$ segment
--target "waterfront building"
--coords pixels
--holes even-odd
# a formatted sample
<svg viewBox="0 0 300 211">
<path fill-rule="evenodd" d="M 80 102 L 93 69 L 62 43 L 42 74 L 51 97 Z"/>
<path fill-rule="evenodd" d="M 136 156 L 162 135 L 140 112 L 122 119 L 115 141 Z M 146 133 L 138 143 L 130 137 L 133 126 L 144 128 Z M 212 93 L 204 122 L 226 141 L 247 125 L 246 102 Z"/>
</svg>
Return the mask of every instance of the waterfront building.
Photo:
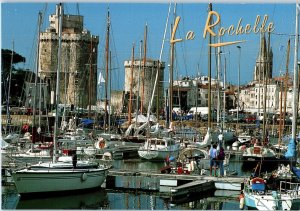
<svg viewBox="0 0 300 211">
<path fill-rule="evenodd" d="M 208 85 L 209 81 L 207 76 L 201 76 L 193 78 L 189 77 L 184 77 L 180 80 L 175 80 L 173 83 L 173 108 L 177 107 L 185 111 L 189 110 L 192 107 L 208 107 Z M 218 87 L 220 90 L 220 102 L 223 102 L 223 96 L 224 90 L 226 95 L 226 109 L 230 109 L 233 108 L 234 98 L 232 97 L 233 93 L 225 87 L 224 86 L 223 82 L 219 82 L 215 79 L 211 79 L 211 90 L 212 108 L 217 110 L 217 105 L 218 97 L 217 93 Z"/>
<path fill-rule="evenodd" d="M 70 15 L 64 14 L 62 18 L 61 60 L 60 85 L 60 103 L 72 104 L 85 109 L 89 105 L 95 105 L 97 97 L 97 57 L 99 37 L 93 35 L 87 30 L 83 28 L 84 20 L 83 16 L 79 15 Z M 39 54 L 39 75 L 44 82 L 48 84 L 49 88 L 48 93 L 48 103 L 55 104 L 54 99 L 54 95 L 56 87 L 56 75 L 58 59 L 58 49 L 59 39 L 58 34 L 59 30 L 58 21 L 59 17 L 57 5 L 56 9 L 56 13 L 49 16 L 50 26 L 45 31 L 40 33 Z"/>
<path fill-rule="evenodd" d="M 286 111 L 291 114 L 292 113 L 293 85 L 291 77 L 288 80 L 286 91 L 286 97 L 284 96 L 285 88 L 283 82 L 283 77 L 275 77 L 267 83 L 266 88 L 266 111 L 272 113 L 280 113 L 280 103 L 282 102 L 281 107 L 282 105 L 282 113 L 284 110 L 284 106 L 286 106 Z M 244 105 L 241 109 L 253 113 L 258 111 L 263 112 L 264 106 L 264 94 L 265 84 L 260 84 L 256 81 L 257 82 L 251 82 L 247 85 L 240 87 L 240 104 Z"/>
<path fill-rule="evenodd" d="M 262 112 L 264 108 L 264 104 L 265 102 L 264 98 L 265 94 L 264 94 L 266 89 L 266 111 L 274 113 L 275 112 L 279 109 L 280 88 L 278 84 L 273 80 L 265 86 L 265 84 L 261 84 L 257 82 L 253 82 L 245 86 L 240 87 L 240 99 L 239 97 L 241 108 L 239 109 L 251 112 L 258 112 L 259 110 Z"/>
</svg>

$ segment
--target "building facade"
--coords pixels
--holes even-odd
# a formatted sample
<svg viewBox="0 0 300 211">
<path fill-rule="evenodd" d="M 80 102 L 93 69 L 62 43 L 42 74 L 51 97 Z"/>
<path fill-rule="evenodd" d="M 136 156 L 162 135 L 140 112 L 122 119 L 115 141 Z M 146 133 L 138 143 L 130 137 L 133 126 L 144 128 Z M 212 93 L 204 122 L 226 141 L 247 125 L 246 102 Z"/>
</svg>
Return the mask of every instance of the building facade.
<svg viewBox="0 0 300 211">
<path fill-rule="evenodd" d="M 180 80 L 174 81 L 173 86 L 173 108 L 177 107 L 184 111 L 188 111 L 191 107 L 208 107 L 208 92 L 209 88 L 208 86 L 209 82 L 209 78 L 206 76 L 202 76 L 200 77 L 191 78 L 189 77 L 185 77 Z M 226 109 L 231 109 L 233 105 L 233 98 L 229 96 L 231 92 L 225 88 L 223 82 L 219 82 L 215 79 L 211 79 L 211 105 L 213 109 L 217 109 L 218 103 L 219 102 L 223 109 L 224 95 L 225 90 L 226 106 L 225 104 Z M 219 97 L 218 99 L 218 89 L 219 91 Z"/>
</svg>

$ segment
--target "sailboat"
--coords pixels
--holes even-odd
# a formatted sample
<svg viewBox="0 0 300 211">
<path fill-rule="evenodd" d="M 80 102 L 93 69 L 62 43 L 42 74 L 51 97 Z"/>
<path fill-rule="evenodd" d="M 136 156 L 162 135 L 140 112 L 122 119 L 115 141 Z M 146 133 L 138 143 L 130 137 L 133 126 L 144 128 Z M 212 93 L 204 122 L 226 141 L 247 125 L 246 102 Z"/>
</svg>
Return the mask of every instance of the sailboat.
<svg viewBox="0 0 300 211">
<path fill-rule="evenodd" d="M 142 159 L 153 160 L 158 160 L 162 161 L 166 159 L 167 157 L 171 157 L 177 158 L 181 149 L 181 146 L 180 141 L 171 137 L 160 137 L 158 138 L 150 137 L 150 117 L 151 119 L 150 111 L 157 86 L 160 63 L 162 54 L 162 50 L 164 42 L 166 31 L 165 29 L 165 31 L 162 46 L 160 54 L 160 57 L 157 69 L 154 87 L 150 101 L 148 106 L 147 115 L 147 120 L 145 124 L 144 122 L 145 128 L 147 125 L 147 131 L 145 143 L 138 149 L 138 153 L 139 155 Z M 174 57 L 172 56 L 174 52 L 174 48 L 175 42 L 170 42 L 171 48 L 171 62 L 170 73 L 172 73 L 173 69 L 173 61 Z M 171 78 L 170 87 L 172 87 L 172 74 L 170 74 L 170 80 Z M 171 3 L 169 6 L 169 12 L 170 14 Z M 167 17 L 166 27 L 167 27 L 168 19 Z M 177 17 L 175 22 L 179 21 Z M 172 97 L 173 96 L 169 93 L 171 99 Z"/>
<path fill-rule="evenodd" d="M 233 141 L 234 137 L 234 132 L 229 130 L 225 130 L 223 127 L 222 130 L 218 130 L 216 131 L 212 130 L 211 117 L 213 116 L 212 113 L 212 108 L 211 103 L 212 105 L 212 100 L 211 93 L 212 95 L 211 84 L 211 77 L 212 61 L 211 63 L 212 57 L 212 47 L 213 46 L 209 45 L 208 50 L 209 61 L 208 64 L 208 76 L 209 80 L 208 85 L 208 125 L 207 132 L 204 138 L 201 142 L 198 142 L 195 144 L 197 147 L 204 148 L 211 146 L 212 142 L 218 143 L 220 141 L 226 142 L 231 141 Z M 220 95 L 218 98 L 218 108 L 216 109 L 220 110 Z M 211 44 L 212 42 L 212 38 L 210 33 L 209 35 L 209 44 Z M 212 5 L 210 2 L 209 7 L 209 11 L 212 11 Z M 219 48 L 219 50 L 218 55 L 219 57 L 221 52 Z M 218 68 L 218 72 L 220 72 L 220 66 Z M 219 64 L 220 64 L 220 58 L 218 58 Z M 219 85 L 219 79 L 218 81 L 218 87 Z M 225 86 L 225 81 L 224 84 Z"/>
<path fill-rule="evenodd" d="M 46 193 L 66 191 L 76 191 L 90 189 L 99 187 L 102 185 L 106 178 L 109 167 L 90 161 L 78 161 L 69 157 L 61 157 L 57 158 L 57 135 L 56 135 L 58 119 L 58 111 L 55 115 L 54 134 L 54 150 L 53 161 L 51 162 L 40 163 L 12 172 L 12 176 L 19 194 L 24 195 Z M 61 49 L 63 10 L 63 4 L 58 4 L 59 14 L 58 24 L 59 22 L 58 36 L 59 40 L 58 45 L 58 59 L 56 95 L 56 107 L 58 107 L 59 97 L 59 79 L 61 64 Z"/>
<path fill-rule="evenodd" d="M 263 70 L 264 72 L 263 77 L 264 89 L 263 93 L 264 99 L 264 103 L 263 112 L 264 116 L 263 120 L 263 132 L 262 137 L 260 137 L 256 138 L 254 145 L 252 145 L 244 149 L 242 154 L 243 164 L 245 164 L 249 167 L 251 168 L 259 162 L 264 162 L 262 163 L 278 161 L 278 159 L 275 151 L 269 147 L 268 143 L 268 139 L 266 131 L 266 120 L 265 122 L 266 117 L 267 91 L 267 83 L 268 79 L 266 73 L 265 75 L 266 70 L 264 69 Z M 263 34 L 261 37 L 261 46 L 260 59 L 266 54 L 266 58 L 268 62 L 270 51 L 270 43 L 266 48 L 265 41 L 265 37 Z M 266 166 L 268 165 L 263 165 L 263 167 L 268 167 Z M 267 39 L 270 40 L 270 37 Z M 263 68 L 267 67 L 263 66 Z M 259 106 L 260 108 L 260 104 L 259 102 Z"/>
<path fill-rule="evenodd" d="M 253 207 L 260 210 L 299 210 L 300 204 L 300 183 L 293 183 L 286 181 L 281 181 L 279 187 L 277 186 L 275 190 L 270 191 L 266 190 L 266 185 L 263 178 L 253 178 L 248 180 L 245 184 L 244 192 L 245 200 L 245 204 L 249 207 Z M 294 67 L 294 77 L 293 112 L 294 118 L 297 117 L 298 105 L 298 97 L 299 93 L 298 91 L 299 87 L 298 78 L 298 69 L 297 65 L 298 61 L 298 36 L 299 32 L 298 25 L 300 5 L 296 3 L 296 23 L 295 44 Z M 291 164 L 293 164 L 296 158 L 296 146 L 297 142 L 296 137 L 296 118 L 294 120 L 292 123 L 292 137 L 288 146 L 288 150 L 285 155 L 285 158 L 291 161 Z M 296 168 L 292 167 L 293 173 L 297 174 Z"/>
</svg>

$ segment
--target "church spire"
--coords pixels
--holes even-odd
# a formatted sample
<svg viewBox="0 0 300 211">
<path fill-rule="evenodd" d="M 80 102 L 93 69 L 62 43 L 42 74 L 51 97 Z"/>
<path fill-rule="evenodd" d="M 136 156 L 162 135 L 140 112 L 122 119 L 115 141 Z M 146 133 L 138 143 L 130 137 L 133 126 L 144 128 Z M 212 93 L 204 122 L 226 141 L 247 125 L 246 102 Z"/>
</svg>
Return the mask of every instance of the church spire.
<svg viewBox="0 0 300 211">
<path fill-rule="evenodd" d="M 270 46 L 270 36 L 268 36 L 268 44 L 266 40 L 265 34 L 261 34 L 260 41 L 260 46 L 259 53 L 258 57 L 256 61 L 256 64 L 254 72 L 254 80 L 257 81 L 261 80 L 262 81 L 264 76 L 264 72 L 266 74 L 266 78 L 272 78 L 272 66 L 273 54 L 272 50 Z"/>
</svg>

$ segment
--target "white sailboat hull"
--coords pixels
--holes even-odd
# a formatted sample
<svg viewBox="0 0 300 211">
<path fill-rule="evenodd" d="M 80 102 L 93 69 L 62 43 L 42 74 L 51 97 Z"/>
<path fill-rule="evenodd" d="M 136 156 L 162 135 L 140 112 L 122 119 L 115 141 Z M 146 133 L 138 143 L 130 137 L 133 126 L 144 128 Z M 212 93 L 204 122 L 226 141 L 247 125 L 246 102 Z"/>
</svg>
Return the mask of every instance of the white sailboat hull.
<svg viewBox="0 0 300 211">
<path fill-rule="evenodd" d="M 299 209 L 300 205 L 300 195 L 297 199 L 297 197 L 291 197 L 287 194 L 283 195 L 281 195 L 280 199 L 276 199 L 273 195 L 259 194 L 249 193 L 245 192 L 245 204 L 246 206 L 255 208 L 259 210 L 290 210 Z"/>
<path fill-rule="evenodd" d="M 276 154 L 272 149 L 260 146 L 251 146 L 253 147 L 249 147 L 243 152 L 242 157 L 243 155 L 243 161 L 263 161 L 261 160 L 268 161 L 272 161 L 276 160 Z"/>
<path fill-rule="evenodd" d="M 175 158 L 177 158 L 179 154 L 179 147 L 178 150 L 167 151 L 153 150 L 145 150 L 141 149 L 139 150 L 138 151 L 139 156 L 143 159 L 150 160 L 161 160 L 161 161 L 165 160 L 167 156 L 171 156 Z"/>
<path fill-rule="evenodd" d="M 49 193 L 53 192 L 68 191 L 73 191 L 89 189 L 100 187 L 104 182 L 107 176 L 108 168 L 104 167 L 100 168 L 83 168 L 75 169 L 63 166 L 57 168 L 26 168 L 12 173 L 12 176 L 19 194 Z"/>
<path fill-rule="evenodd" d="M 158 139 L 154 138 L 146 140 L 145 144 L 138 149 L 138 153 L 140 157 L 140 158 L 148 160 L 158 160 L 162 161 L 166 159 L 168 157 L 166 156 L 177 158 L 179 154 L 180 148 L 181 150 L 180 143 L 176 141 L 169 138 Z"/>
</svg>

